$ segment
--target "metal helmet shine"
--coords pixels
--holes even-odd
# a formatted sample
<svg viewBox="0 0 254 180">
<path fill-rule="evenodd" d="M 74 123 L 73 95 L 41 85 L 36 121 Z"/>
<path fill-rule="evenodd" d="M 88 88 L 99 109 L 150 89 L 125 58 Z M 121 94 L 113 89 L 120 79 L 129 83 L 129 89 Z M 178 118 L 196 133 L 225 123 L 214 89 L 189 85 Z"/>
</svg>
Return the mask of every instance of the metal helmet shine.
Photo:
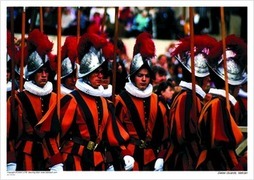
<svg viewBox="0 0 254 180">
<path fill-rule="evenodd" d="M 143 58 L 140 53 L 138 53 L 133 57 L 130 67 L 130 71 L 129 76 L 131 76 L 139 70 L 143 65 L 147 64 L 149 68 L 150 67 L 151 69 L 151 59 L 143 59 Z"/>
<path fill-rule="evenodd" d="M 8 63 L 11 59 L 8 53 L 7 55 L 7 59 L 6 57 L 7 61 Z"/>
<path fill-rule="evenodd" d="M 15 65 L 14 69 L 16 73 L 20 76 L 21 72 L 21 70 L 19 66 Z M 27 69 L 27 64 L 24 68 L 23 66 L 23 77 L 26 81 L 27 79 L 26 75 Z"/>
<path fill-rule="evenodd" d="M 76 68 L 76 63 L 73 64 L 70 59 L 69 57 L 68 57 L 64 59 L 61 64 L 61 79 L 62 79 L 69 75 L 73 73 L 73 72 Z M 57 80 L 57 75 L 55 75 L 54 80 Z"/>
<path fill-rule="evenodd" d="M 31 53 L 28 58 L 27 65 L 26 78 L 27 78 L 34 73 L 46 63 L 49 59 L 47 55 L 44 56 L 44 60 L 37 52 L 38 51 L 35 51 Z"/>
<path fill-rule="evenodd" d="M 207 64 L 206 65 L 207 60 L 203 53 L 200 53 L 194 56 L 194 64 L 195 76 L 198 77 L 205 77 L 209 75 L 209 70 Z M 185 53 L 189 55 L 184 56 L 186 57 L 181 58 L 180 55 L 176 56 L 176 58 L 191 74 L 191 55 L 190 57 L 189 53 Z"/>
<path fill-rule="evenodd" d="M 91 47 L 88 53 L 85 54 L 81 60 L 80 65 L 79 71 L 78 74 L 78 78 L 81 78 L 88 75 L 89 74 L 102 65 L 105 60 L 105 59 L 102 55 L 101 51 L 97 51 L 94 47 Z"/>
<path fill-rule="evenodd" d="M 7 60 L 7 71 L 11 71 L 12 64 L 11 59 L 8 53 L 6 58 Z"/>
<path fill-rule="evenodd" d="M 209 75 L 209 69 L 206 63 L 207 63 L 209 54 L 211 53 L 211 49 L 213 49 L 218 43 L 218 41 L 214 38 L 208 35 L 203 34 L 205 35 L 195 35 L 193 40 L 193 42 L 189 36 L 183 38 L 179 41 L 180 42 L 175 44 L 173 51 L 171 52 L 173 56 L 175 56 L 178 61 L 184 68 L 188 70 L 188 72 L 192 73 L 191 52 L 191 43 L 193 43 L 194 47 L 193 46 L 194 60 L 194 72 L 196 77 L 200 77 L 201 78 L 205 77 Z"/>
<path fill-rule="evenodd" d="M 228 84 L 233 85 L 240 85 L 246 82 L 247 78 L 246 74 L 245 69 L 241 68 L 241 66 L 235 62 L 234 58 L 232 56 L 228 56 L 226 60 L 227 66 Z M 225 77 L 224 64 L 223 58 L 221 58 L 218 62 L 216 66 L 211 69 L 219 76 L 219 77 L 225 81 Z M 226 54 L 233 54 L 234 52 L 230 51 L 232 50 L 228 50 L 227 49 Z"/>
</svg>

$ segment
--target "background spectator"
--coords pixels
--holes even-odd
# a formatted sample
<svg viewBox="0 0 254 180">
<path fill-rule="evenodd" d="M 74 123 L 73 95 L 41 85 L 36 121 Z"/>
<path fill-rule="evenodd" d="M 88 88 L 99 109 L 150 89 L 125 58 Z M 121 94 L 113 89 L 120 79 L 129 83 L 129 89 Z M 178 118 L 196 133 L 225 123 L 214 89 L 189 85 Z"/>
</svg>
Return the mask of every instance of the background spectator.
<svg viewBox="0 0 254 180">
<path fill-rule="evenodd" d="M 175 93 L 174 86 L 170 81 L 170 80 L 162 82 L 158 85 L 158 87 L 155 93 L 160 97 L 165 100 L 168 106 L 169 109 L 170 107 L 174 93 Z"/>
<path fill-rule="evenodd" d="M 155 37 L 158 39 L 175 39 L 176 35 L 176 21 L 175 14 L 174 10 L 170 7 L 160 7 L 159 9 L 158 7 L 158 12 L 157 12 L 155 17 L 156 27 L 157 36 Z"/>
</svg>

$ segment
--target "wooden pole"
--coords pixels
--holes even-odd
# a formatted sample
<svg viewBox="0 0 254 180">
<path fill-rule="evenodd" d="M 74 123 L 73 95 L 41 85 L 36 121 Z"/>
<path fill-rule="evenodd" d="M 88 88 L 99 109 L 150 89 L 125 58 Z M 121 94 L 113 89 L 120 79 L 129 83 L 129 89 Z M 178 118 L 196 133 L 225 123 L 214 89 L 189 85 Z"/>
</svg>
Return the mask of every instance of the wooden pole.
<svg viewBox="0 0 254 180">
<path fill-rule="evenodd" d="M 77 41 L 79 39 L 80 35 L 80 23 L 81 11 L 79 6 L 77 9 Z"/>
<path fill-rule="evenodd" d="M 20 82 L 19 87 L 20 91 L 23 91 L 23 86 L 24 82 L 22 81 L 24 81 L 23 77 L 24 71 L 23 73 L 24 63 L 24 54 L 25 38 L 25 25 L 26 21 L 25 23 L 26 15 L 25 8 L 24 6 L 22 13 L 22 24 L 21 39 L 21 56 L 20 71 Z"/>
<path fill-rule="evenodd" d="M 116 53 L 117 49 L 118 33 L 118 14 L 119 8 L 117 7 L 115 7 L 115 25 L 114 40 L 114 53 L 113 66 L 112 71 L 113 75 L 112 84 L 112 102 L 115 103 L 115 94 L 116 78 L 116 70 L 117 72 L 116 65 L 116 58 L 117 54 Z"/>
<path fill-rule="evenodd" d="M 223 56 L 224 67 L 225 83 L 226 99 L 226 104 L 228 111 L 230 111 L 229 94 L 228 79 L 227 68 L 226 51 L 226 40 L 225 42 L 226 33 L 224 13 L 224 7 L 220 7 L 221 23 L 221 36 L 222 40 Z"/>
<path fill-rule="evenodd" d="M 35 8 L 32 8 L 31 20 L 29 28 L 29 32 L 30 32 L 34 29 L 35 23 L 37 16 L 37 10 L 39 9 Z"/>
<path fill-rule="evenodd" d="M 80 32 L 80 23 L 81 11 L 79 6 L 77 9 L 77 46 L 79 42 Z M 76 59 L 76 63 L 80 64 L 79 63 L 79 61 L 78 56 Z"/>
<path fill-rule="evenodd" d="M 190 43 L 191 59 L 191 70 L 192 74 L 191 72 L 192 82 L 192 89 L 193 105 L 193 118 L 195 123 L 197 120 L 197 114 L 196 107 L 197 109 L 196 94 L 196 87 L 195 70 L 194 53 L 194 29 L 193 24 L 194 20 L 193 22 L 194 17 L 193 12 L 193 7 L 191 7 L 189 8 L 190 24 Z"/>
<path fill-rule="evenodd" d="M 14 110 L 15 106 L 14 102 L 15 104 L 15 82 L 14 84 L 15 80 L 15 63 L 14 61 L 11 56 L 11 76 L 12 81 L 11 98 L 11 108 L 13 112 Z M 14 47 L 15 49 L 14 44 L 14 9 L 12 6 L 10 9 L 10 14 L 11 24 L 10 28 L 11 34 L 11 49 L 13 55 L 14 52 Z M 11 55 L 10 53 L 10 57 Z M 12 116 L 12 113 L 11 114 Z"/>
<path fill-rule="evenodd" d="M 44 8 L 40 7 L 40 30 L 43 34 L 44 29 L 43 26 L 44 28 L 43 21 L 43 9 Z"/>
<path fill-rule="evenodd" d="M 60 87 L 61 81 L 61 30 L 62 32 L 61 25 L 61 17 L 62 13 L 61 11 L 61 7 L 58 7 L 58 15 L 57 32 L 57 113 L 59 120 L 60 118 L 60 105 L 61 91 Z"/>
<path fill-rule="evenodd" d="M 104 30 L 104 29 L 106 21 L 107 11 L 107 6 L 106 8 L 105 6 L 104 11 L 101 27 L 101 30 L 100 30 L 103 34 Z"/>
<path fill-rule="evenodd" d="M 183 19 L 186 20 L 186 7 L 183 7 L 182 9 Z"/>
</svg>

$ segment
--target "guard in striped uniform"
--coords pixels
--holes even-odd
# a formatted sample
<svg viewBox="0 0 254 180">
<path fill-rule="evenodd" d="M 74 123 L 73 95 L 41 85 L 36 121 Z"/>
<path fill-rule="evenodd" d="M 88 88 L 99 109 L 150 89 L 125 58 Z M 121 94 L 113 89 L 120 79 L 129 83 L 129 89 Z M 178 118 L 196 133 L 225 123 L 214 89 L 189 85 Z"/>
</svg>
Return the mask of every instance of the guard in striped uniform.
<svg viewBox="0 0 254 180">
<path fill-rule="evenodd" d="M 61 149 L 64 161 L 64 169 L 70 171 L 91 171 L 106 170 L 107 161 L 105 153 L 106 144 L 116 148 L 117 149 L 123 161 L 125 170 L 129 170 L 132 169 L 134 161 L 125 146 L 126 142 L 129 140 L 129 136 L 121 124 L 116 119 L 114 113 L 115 111 L 113 103 L 103 97 L 103 88 L 99 88 L 103 77 L 103 73 L 107 67 L 107 64 L 104 57 L 102 56 L 101 49 L 107 42 L 105 38 L 94 33 L 84 33 L 80 39 L 78 46 L 78 55 L 80 62 L 80 68 L 78 74 L 78 79 L 76 83 L 76 90 L 64 96 L 61 100 Z"/>
<path fill-rule="evenodd" d="M 62 171 L 63 169 L 62 158 L 57 141 L 57 137 L 60 131 L 60 126 L 59 121 L 56 115 L 51 113 L 56 106 L 57 96 L 53 91 L 52 93 L 53 87 L 52 83 L 48 81 L 50 66 L 49 61 L 50 53 L 53 47 L 53 43 L 49 41 L 48 37 L 37 29 L 35 29 L 29 33 L 27 40 L 28 45 L 27 48 L 27 69 L 26 76 L 29 81 L 24 82 L 24 91 L 18 93 L 15 97 L 14 106 L 11 105 L 11 97 L 8 102 L 7 121 L 8 138 L 13 140 L 15 143 L 12 154 L 16 154 L 14 162 L 8 162 L 16 166 L 15 170 L 30 171 L 49 171 L 47 170 L 56 171 Z M 50 113 L 53 116 L 49 116 Z"/>
<path fill-rule="evenodd" d="M 61 68 L 61 90 L 61 94 L 64 95 L 72 92 L 75 88 L 76 81 L 77 79 L 77 71 L 79 67 L 79 65 L 80 64 L 76 63 L 77 57 L 77 37 L 73 36 L 67 36 L 65 40 L 64 44 L 61 48 L 61 61 L 62 59 Z M 54 78 L 54 80 L 57 80 L 57 73 Z M 53 68 L 57 71 L 57 67 Z"/>
<path fill-rule="evenodd" d="M 201 112 L 198 124 L 198 130 L 201 141 L 202 150 L 199 157 L 196 167 L 197 170 L 247 170 L 247 156 L 240 157 L 236 154 L 235 150 L 239 144 L 243 141 L 243 135 L 236 122 L 236 118 L 234 112 L 234 107 L 237 101 L 235 98 L 238 94 L 240 85 L 246 81 L 245 71 L 247 66 L 247 47 L 244 41 L 234 35 L 230 35 L 225 38 L 226 46 L 226 54 L 227 72 L 224 71 L 224 63 L 222 47 L 222 41 L 212 50 L 207 63 L 209 68 L 211 79 L 215 83 L 215 88 L 211 88 L 208 93 L 212 96 L 211 100 L 206 103 Z M 227 108 L 225 84 L 225 73 L 228 73 L 228 82 L 229 90 L 228 94 L 230 107 Z"/>
<path fill-rule="evenodd" d="M 165 104 L 159 100 L 157 95 L 153 92 L 153 88 L 151 82 L 153 75 L 151 67 L 151 58 L 154 58 L 155 54 L 155 47 L 153 42 L 149 33 L 144 32 L 137 37 L 135 46 L 134 47 L 134 56 L 130 68 L 130 73 L 128 77 L 129 81 L 125 85 L 125 90 L 116 96 L 116 114 L 123 124 L 130 136 L 130 140 L 127 147 L 130 151 L 135 160 L 134 170 L 147 171 L 163 171 L 165 149 L 167 148 L 168 124 L 167 108 Z"/>
<path fill-rule="evenodd" d="M 194 170 L 197 159 L 200 151 L 199 142 L 199 138 L 197 134 L 197 129 L 198 117 L 203 106 L 203 103 L 206 96 L 207 88 L 209 88 L 210 82 L 209 71 L 206 62 L 210 49 L 216 45 L 217 41 L 213 38 L 207 35 L 196 35 L 194 38 L 194 58 L 195 82 L 192 82 L 191 60 L 191 52 L 190 47 L 191 41 L 189 36 L 180 40 L 179 44 L 172 53 L 176 58 L 180 64 L 183 70 L 183 78 L 179 85 L 181 87 L 181 91 L 176 95 L 171 105 L 170 112 L 169 135 L 170 133 L 170 147 L 166 159 L 167 161 L 165 166 L 166 166 L 168 170 Z M 194 83 L 195 87 L 195 96 L 194 98 L 192 92 L 192 83 Z M 195 97 L 196 102 L 196 106 L 194 106 L 193 100 Z M 195 118 L 194 111 L 196 114 L 196 120 Z"/>
</svg>

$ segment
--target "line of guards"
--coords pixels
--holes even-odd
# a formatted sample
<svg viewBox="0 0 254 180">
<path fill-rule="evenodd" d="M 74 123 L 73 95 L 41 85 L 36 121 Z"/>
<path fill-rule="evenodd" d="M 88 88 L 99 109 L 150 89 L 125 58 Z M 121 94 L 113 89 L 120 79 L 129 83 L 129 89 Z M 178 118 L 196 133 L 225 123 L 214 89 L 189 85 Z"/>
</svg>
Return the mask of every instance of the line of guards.
<svg viewBox="0 0 254 180">
<path fill-rule="evenodd" d="M 151 81 L 154 77 L 151 67 L 151 60 L 155 55 L 155 47 L 151 34 L 144 32 L 138 35 L 133 50 L 133 55 L 128 76 L 122 92 L 116 95 L 114 104 L 110 99 L 112 95 L 112 85 L 108 84 L 110 92 L 102 86 L 102 80 L 110 69 L 114 55 L 114 48 L 113 43 L 108 41 L 106 36 L 92 32 L 87 32 L 81 36 L 78 44 L 76 37 L 67 37 L 62 49 L 61 86 L 60 117 L 57 110 L 57 95 L 53 90 L 53 86 L 49 79 L 52 73 L 52 69 L 56 69 L 56 55 L 51 54 L 53 44 L 48 37 L 36 28 L 27 35 L 25 50 L 25 79 L 23 91 L 16 91 L 14 98 L 9 97 L 7 103 L 7 171 L 115 171 L 165 171 L 188 170 L 247 170 L 247 151 L 242 155 L 236 154 L 235 150 L 244 139 L 244 135 L 238 127 L 236 120 L 239 115 L 235 109 L 237 95 L 241 84 L 247 81 L 246 69 L 247 63 L 246 44 L 236 36 L 230 35 L 226 37 L 226 50 L 227 72 L 223 71 L 222 42 L 216 40 L 208 35 L 198 35 L 194 37 L 195 93 L 192 95 L 191 62 L 190 37 L 182 38 L 175 48 L 172 54 L 183 67 L 183 78 L 180 83 L 181 91 L 177 93 L 169 109 L 165 101 L 154 93 Z M 7 63 L 12 60 L 18 62 L 21 49 L 10 47 L 10 34 L 7 34 Z M 201 88 L 211 81 L 215 84 L 207 93 Z M 228 93 L 225 88 L 225 72 L 228 76 Z M 229 96 L 230 108 L 227 108 L 226 92 Z M 63 85 L 68 82 L 71 86 Z M 75 62 L 78 57 L 79 63 Z"/>
</svg>

